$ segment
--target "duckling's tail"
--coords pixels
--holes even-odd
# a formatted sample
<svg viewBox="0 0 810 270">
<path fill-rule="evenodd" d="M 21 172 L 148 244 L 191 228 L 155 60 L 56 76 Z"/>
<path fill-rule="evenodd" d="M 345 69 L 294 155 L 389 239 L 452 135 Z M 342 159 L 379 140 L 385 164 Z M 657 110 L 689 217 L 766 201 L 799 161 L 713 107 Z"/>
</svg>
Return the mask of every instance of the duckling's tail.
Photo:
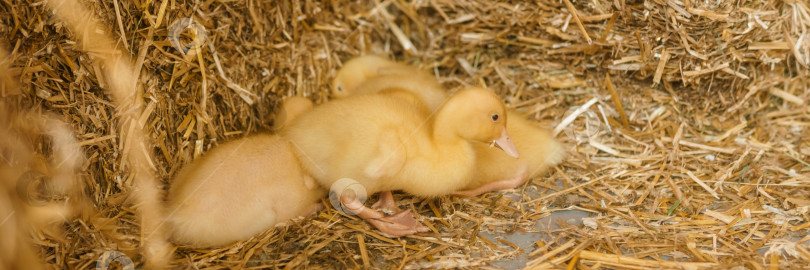
<svg viewBox="0 0 810 270">
<path fill-rule="evenodd" d="M 548 139 L 544 145 L 539 149 L 543 149 L 542 153 L 546 153 L 545 158 L 541 163 L 535 165 L 530 167 L 530 170 L 534 170 L 529 172 L 529 178 L 546 172 L 550 168 L 560 163 L 565 159 L 566 153 L 564 146 L 553 137 L 550 132 L 543 132 L 545 136 L 548 136 Z"/>
</svg>

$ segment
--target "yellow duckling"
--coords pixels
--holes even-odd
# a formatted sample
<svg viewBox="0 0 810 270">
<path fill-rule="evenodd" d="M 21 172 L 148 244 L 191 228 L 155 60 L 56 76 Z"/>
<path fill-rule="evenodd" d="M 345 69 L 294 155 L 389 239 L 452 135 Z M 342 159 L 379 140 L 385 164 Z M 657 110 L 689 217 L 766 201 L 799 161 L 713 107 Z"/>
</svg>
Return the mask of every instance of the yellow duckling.
<svg viewBox="0 0 810 270">
<path fill-rule="evenodd" d="M 384 89 L 391 88 L 406 89 L 422 99 L 427 107 L 432 111 L 436 110 L 448 97 L 441 85 L 436 78 L 426 71 L 401 63 L 389 60 L 379 56 L 367 55 L 351 59 L 344 64 L 337 74 L 332 84 L 332 97 L 342 98 L 352 95 L 371 93 L 376 93 Z"/>
<path fill-rule="evenodd" d="M 543 173 L 550 166 L 558 163 L 564 158 L 564 149 L 551 135 L 548 131 L 540 128 L 524 118 L 517 111 L 510 110 L 506 113 L 510 120 L 507 124 L 507 131 L 512 137 L 518 150 L 521 154 L 520 158 L 516 159 L 509 157 L 498 151 L 494 151 L 486 144 L 477 143 L 473 144 L 477 158 L 476 172 L 463 189 L 453 193 L 461 195 L 474 196 L 490 191 L 514 188 L 520 185 L 529 177 Z M 346 62 L 343 68 L 339 70 L 333 83 L 333 87 L 340 87 L 340 95 L 334 95 L 339 98 L 348 96 L 358 93 L 373 93 L 387 90 L 393 87 L 402 90 L 411 91 L 420 97 L 430 109 L 434 109 L 446 99 L 446 92 L 433 77 L 402 75 L 408 72 L 394 73 L 388 70 L 411 70 L 415 68 L 383 58 L 374 56 L 361 56 Z M 409 73 L 418 74 L 414 71 Z"/>
<path fill-rule="evenodd" d="M 288 141 L 279 136 L 262 134 L 247 137 L 219 145 L 183 168 L 176 176 L 169 190 L 167 201 L 168 215 L 166 222 L 171 233 L 173 241 L 193 247 L 208 247 L 221 246 L 249 238 L 279 223 L 299 216 L 306 215 L 318 209 L 318 200 L 326 195 L 326 190 L 319 187 L 302 169 Z"/>
<path fill-rule="evenodd" d="M 494 143 L 510 156 L 518 158 L 518 153 L 506 130 L 507 118 L 502 100 L 490 91 L 478 88 L 469 88 L 452 95 L 432 116 L 422 103 L 404 101 L 403 96 L 409 96 L 409 91 L 389 89 L 386 93 L 360 95 L 328 102 L 298 117 L 283 134 L 293 145 L 304 168 L 325 188 L 344 178 L 348 178 L 359 183 L 368 194 L 384 191 L 401 190 L 414 195 L 426 197 L 446 195 L 465 187 L 476 162 L 472 143 Z M 355 196 L 341 196 L 340 201 L 355 213 L 387 234 L 397 236 L 410 234 L 426 230 L 406 210 L 394 216 L 387 216 L 365 207 Z"/>
<path fill-rule="evenodd" d="M 488 145 L 478 143 L 473 145 L 477 154 L 477 166 L 476 174 L 461 191 L 454 192 L 454 194 L 468 196 L 475 196 L 492 191 L 515 188 L 521 185 L 527 179 L 545 173 L 548 168 L 561 162 L 564 157 L 565 152 L 562 146 L 556 141 L 548 130 L 542 129 L 513 110 L 508 110 L 506 115 L 510 118 L 507 127 L 507 131 L 512 137 L 517 149 L 522 155 L 517 159 L 505 156 L 498 152 L 493 153 Z"/>
</svg>

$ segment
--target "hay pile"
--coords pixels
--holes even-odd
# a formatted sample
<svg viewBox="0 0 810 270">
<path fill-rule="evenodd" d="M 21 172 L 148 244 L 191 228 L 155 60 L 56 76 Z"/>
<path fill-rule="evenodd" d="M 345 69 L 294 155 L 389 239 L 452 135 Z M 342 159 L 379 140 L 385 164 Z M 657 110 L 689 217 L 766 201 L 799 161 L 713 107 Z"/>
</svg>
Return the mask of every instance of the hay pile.
<svg viewBox="0 0 810 270">
<path fill-rule="evenodd" d="M 677 260 L 682 268 L 802 268 L 810 263 L 810 142 L 810 78 L 810 7 L 803 1 L 537 1 L 533 2 L 445 1 L 326 2 L 302 1 L 82 1 L 109 29 L 93 32 L 112 37 L 136 70 L 139 95 L 129 97 L 144 105 L 122 110 L 121 96 L 112 90 L 117 79 L 98 63 L 117 51 L 92 51 L 79 41 L 94 34 L 75 31 L 42 1 L 0 1 L 0 45 L 10 52 L 0 65 L 5 68 L 0 95 L 9 108 L 52 113 L 71 126 L 85 159 L 79 174 L 94 213 L 68 219 L 61 236 L 33 232 L 31 240 L 43 262 L 62 268 L 89 268 L 107 251 L 120 251 L 140 265 L 145 262 L 138 248 L 143 241 L 141 215 L 150 211 L 135 195 L 139 178 L 132 166 L 145 166 L 165 187 L 179 167 L 221 142 L 272 129 L 274 111 L 285 96 L 302 95 L 324 103 L 328 98 L 328 84 L 341 62 L 359 54 L 381 54 L 432 70 L 450 90 L 466 85 L 486 86 L 498 93 L 513 107 L 559 133 L 571 154 L 562 165 L 518 190 L 488 194 L 475 198 L 446 197 L 426 200 L 404 195 L 399 199 L 421 217 L 434 232 L 397 239 L 384 238 L 362 221 L 329 208 L 305 219 L 226 248 L 211 250 L 177 249 L 170 263 L 177 267 L 301 267 L 316 268 L 383 267 L 416 268 L 493 266 L 494 261 L 520 259 L 533 267 L 632 268 L 672 268 Z M 563 209 L 579 209 L 592 214 L 578 226 L 556 221 L 557 229 L 541 229 L 535 222 Z M 205 30 L 205 42 L 194 48 L 204 32 L 188 30 L 175 37 L 171 25 L 190 17 Z M 536 238 L 528 247 L 506 240 L 505 235 L 528 232 Z M 42 138 L 29 151 L 48 156 L 55 150 Z M 134 165 L 127 162 L 134 151 L 153 158 Z M 15 179 L 8 178 L 3 186 L 13 199 Z M 132 126 L 146 129 L 132 143 Z M 3 141 L 3 154 L 12 153 L 13 141 Z"/>
</svg>

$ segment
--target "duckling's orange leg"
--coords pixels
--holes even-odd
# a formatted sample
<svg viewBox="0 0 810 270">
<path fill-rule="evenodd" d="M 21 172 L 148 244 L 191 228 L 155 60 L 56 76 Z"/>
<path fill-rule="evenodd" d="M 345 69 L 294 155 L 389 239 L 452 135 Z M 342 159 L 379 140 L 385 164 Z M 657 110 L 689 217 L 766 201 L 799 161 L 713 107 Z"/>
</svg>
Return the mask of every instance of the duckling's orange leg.
<svg viewBox="0 0 810 270">
<path fill-rule="evenodd" d="M 306 216 L 310 214 L 321 210 L 324 208 L 322 204 L 319 201 L 318 203 L 314 203 L 308 207 L 306 211 L 304 212 L 304 216 Z"/>
<path fill-rule="evenodd" d="M 470 196 L 470 197 L 479 195 L 487 192 L 499 190 L 516 188 L 517 187 L 524 183 L 527 178 L 527 172 L 525 169 L 515 177 L 511 179 L 494 182 L 486 184 L 477 188 L 467 190 L 457 191 L 452 194 L 456 194 L 454 195 Z"/>
<path fill-rule="evenodd" d="M 409 235 L 421 232 L 427 232 L 428 228 L 422 225 L 419 221 L 415 220 L 409 210 L 401 211 L 391 216 L 387 216 L 383 213 L 364 206 L 362 202 L 350 196 L 342 196 L 340 199 L 344 206 L 377 228 L 383 233 L 395 237 Z M 399 210 L 393 203 L 393 197 L 391 197 L 391 204 L 394 205 L 394 210 Z M 384 192 L 381 196 L 381 201 L 385 197 Z M 389 191 L 387 196 L 392 196 Z"/>
<path fill-rule="evenodd" d="M 374 209 L 382 209 L 391 213 L 396 213 L 400 211 L 399 207 L 395 203 L 391 191 L 385 191 L 379 193 L 379 200 L 371 206 Z"/>
</svg>

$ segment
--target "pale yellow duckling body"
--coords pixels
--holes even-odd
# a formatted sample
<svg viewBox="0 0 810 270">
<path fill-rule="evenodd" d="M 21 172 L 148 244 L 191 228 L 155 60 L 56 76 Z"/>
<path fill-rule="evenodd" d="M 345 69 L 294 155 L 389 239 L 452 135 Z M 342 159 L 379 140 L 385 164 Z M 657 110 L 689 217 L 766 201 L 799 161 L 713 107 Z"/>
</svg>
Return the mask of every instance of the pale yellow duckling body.
<svg viewBox="0 0 810 270">
<path fill-rule="evenodd" d="M 513 188 L 523 183 L 527 178 L 544 172 L 549 166 L 559 163 L 564 156 L 564 149 L 551 135 L 547 130 L 539 128 L 515 111 L 509 110 L 507 114 L 510 120 L 507 124 L 507 131 L 513 139 L 521 157 L 517 159 L 507 156 L 485 144 L 474 143 L 473 147 L 477 158 L 475 171 L 462 190 L 457 190 L 454 194 L 473 196 L 490 191 Z M 422 76 L 410 76 L 403 72 L 396 74 L 386 70 L 406 70 L 415 68 L 380 57 L 366 56 L 361 56 L 348 61 L 344 67 L 339 70 L 332 87 L 341 86 L 340 94 L 334 96 L 339 98 L 359 93 L 372 93 L 386 90 L 394 87 L 401 90 L 412 91 L 424 101 L 429 110 L 433 110 L 446 99 L 447 94 L 434 78 Z"/>
<path fill-rule="evenodd" d="M 302 169 L 287 140 L 275 135 L 262 134 L 246 137 L 217 146 L 182 169 L 174 179 L 167 198 L 168 214 L 166 222 L 171 232 L 173 242 L 194 247 L 210 247 L 221 246 L 249 238 L 279 223 L 299 216 L 306 215 L 317 209 L 319 199 L 326 195 L 326 190 L 319 187 Z"/>
<path fill-rule="evenodd" d="M 472 143 L 494 142 L 511 155 L 517 157 L 517 152 L 506 131 L 506 117 L 504 104 L 495 94 L 487 90 L 475 88 L 458 91 L 432 115 L 422 103 L 402 100 L 409 95 L 407 91 L 390 91 L 385 93 L 360 95 L 328 102 L 299 117 L 284 133 L 298 151 L 298 156 L 304 168 L 324 187 L 330 187 L 335 182 L 343 178 L 350 178 L 359 183 L 369 195 L 381 191 L 401 190 L 417 196 L 430 197 L 449 194 L 467 185 L 466 180 L 473 171 L 475 156 Z M 341 198 L 342 203 L 363 208 L 356 213 L 376 226 L 383 232 L 392 235 L 404 235 L 424 230 L 398 215 L 395 220 L 388 220 L 376 212 L 348 199 Z M 393 227 L 385 224 L 398 225 Z"/>
</svg>

